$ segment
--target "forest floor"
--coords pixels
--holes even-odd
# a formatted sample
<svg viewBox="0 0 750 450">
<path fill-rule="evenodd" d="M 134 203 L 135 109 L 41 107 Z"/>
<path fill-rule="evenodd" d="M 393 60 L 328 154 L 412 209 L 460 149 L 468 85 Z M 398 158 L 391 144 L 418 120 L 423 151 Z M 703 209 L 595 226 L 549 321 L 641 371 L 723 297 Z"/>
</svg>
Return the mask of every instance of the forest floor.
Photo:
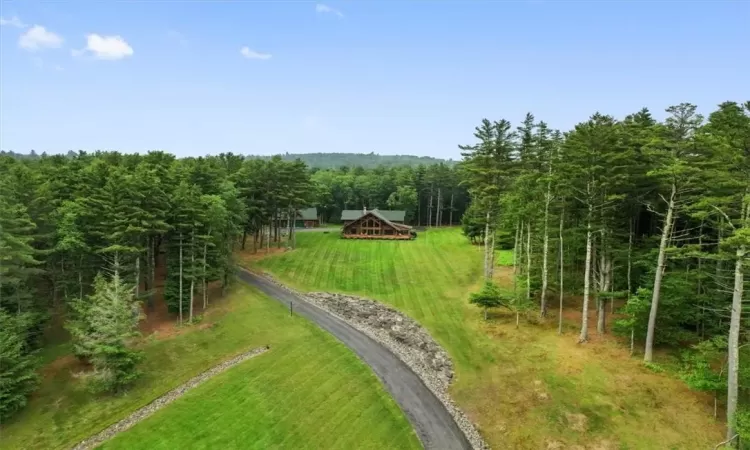
<svg viewBox="0 0 750 450">
<path fill-rule="evenodd" d="M 225 299 L 211 299 L 211 307 L 192 325 L 174 326 L 175 318 L 168 315 L 143 326 L 145 335 L 140 345 L 146 356 L 140 367 L 144 375 L 125 395 L 100 397 L 85 392 L 77 373 L 84 369 L 70 353 L 69 344 L 62 344 L 45 350 L 43 357 L 50 362 L 42 369 L 43 383 L 24 410 L 10 422 L 0 427 L 0 448 L 27 449 L 49 449 L 68 448 L 105 428 L 207 369 L 255 347 L 270 345 L 271 350 L 262 356 L 243 362 L 199 386 L 157 413 L 105 444 L 103 448 L 144 449 L 205 448 L 421 448 L 418 439 L 401 411 L 366 365 L 336 339 L 300 317 L 290 317 L 286 308 L 252 288 L 237 285 Z"/>
<path fill-rule="evenodd" d="M 690 391 L 682 382 L 666 373 L 657 373 L 643 366 L 637 357 L 630 357 L 627 345 L 610 335 L 598 336 L 593 321 L 590 343 L 577 344 L 580 305 L 576 298 L 564 300 L 569 310 L 564 313 L 564 335 L 558 336 L 556 310 L 542 323 L 532 313 L 516 328 L 514 314 L 498 310 L 485 323 L 479 310 L 468 303 L 468 294 L 479 287 L 481 280 L 481 247 L 470 245 L 457 228 L 421 232 L 417 240 L 405 242 L 341 240 L 336 234 L 311 233 L 297 236 L 297 250 L 265 257 L 246 259 L 248 265 L 271 272 L 282 281 L 299 290 L 349 293 L 376 299 L 392 305 L 421 323 L 450 354 L 455 364 L 456 378 L 451 390 L 452 396 L 475 423 L 493 448 L 618 450 L 623 449 L 708 449 L 722 440 L 722 424 L 713 419 L 713 401 L 706 396 Z M 496 279 L 507 287 L 512 286 L 512 269 L 504 266 L 513 262 L 511 252 L 499 252 Z M 588 314 L 593 317 L 593 304 Z"/>
</svg>

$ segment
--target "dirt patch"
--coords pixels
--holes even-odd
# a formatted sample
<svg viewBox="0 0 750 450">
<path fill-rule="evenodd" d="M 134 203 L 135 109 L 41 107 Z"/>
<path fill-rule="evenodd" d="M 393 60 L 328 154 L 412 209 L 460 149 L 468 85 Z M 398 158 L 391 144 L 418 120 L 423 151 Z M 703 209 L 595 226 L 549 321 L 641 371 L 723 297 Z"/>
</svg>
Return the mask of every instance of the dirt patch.
<svg viewBox="0 0 750 450">
<path fill-rule="evenodd" d="M 82 361 L 71 354 L 69 354 L 56 359 L 42 368 L 41 373 L 44 378 L 53 378 L 63 372 L 74 373 L 82 372 L 90 370 L 92 366 L 86 362 Z"/>
<path fill-rule="evenodd" d="M 585 433 L 588 428 L 588 418 L 586 415 L 578 413 L 565 413 L 565 417 L 566 425 L 572 430 L 581 433 Z"/>
<path fill-rule="evenodd" d="M 177 315 L 169 312 L 164 296 L 164 288 L 166 277 L 166 260 L 162 257 L 155 271 L 155 285 L 150 307 L 148 301 L 144 300 L 142 306 L 145 318 L 139 322 L 139 329 L 143 337 L 152 336 L 157 339 L 164 339 L 176 336 L 189 328 L 180 327 Z M 221 302 L 222 296 L 221 281 L 215 281 L 208 284 L 207 294 L 209 308 Z M 199 285 L 196 289 L 193 299 L 193 308 L 194 314 L 202 314 L 206 311 L 203 307 L 203 294 Z M 186 311 L 183 311 L 183 321 L 187 316 Z M 141 290 L 145 292 L 145 285 L 141 285 Z M 206 323 L 200 326 L 205 327 Z"/>
<path fill-rule="evenodd" d="M 513 288 L 514 276 L 514 270 L 512 266 L 495 266 L 493 273 L 493 279 L 497 284 L 499 286 L 506 288 Z"/>
</svg>

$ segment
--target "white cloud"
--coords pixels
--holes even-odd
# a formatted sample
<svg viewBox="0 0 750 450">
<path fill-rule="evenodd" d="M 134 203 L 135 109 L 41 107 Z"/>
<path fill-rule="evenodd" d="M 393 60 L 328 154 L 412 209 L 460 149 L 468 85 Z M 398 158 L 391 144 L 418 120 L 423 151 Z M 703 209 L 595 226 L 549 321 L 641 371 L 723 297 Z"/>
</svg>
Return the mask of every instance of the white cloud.
<svg viewBox="0 0 750 450">
<path fill-rule="evenodd" d="M 46 48 L 58 48 L 62 46 L 63 38 L 56 34 L 47 30 L 43 27 L 39 25 L 35 25 L 22 34 L 19 39 L 19 45 L 20 47 L 30 51 L 34 51 Z"/>
<path fill-rule="evenodd" d="M 246 46 L 240 49 L 240 52 L 243 57 L 250 59 L 255 59 L 266 60 L 271 58 L 272 54 L 259 52 L 252 50 Z"/>
<path fill-rule="evenodd" d="M 7 19 L 3 17 L 0 17 L 0 26 L 9 26 L 17 28 L 25 28 L 28 26 L 20 20 L 17 16 L 13 16 L 9 19 Z"/>
<path fill-rule="evenodd" d="M 343 18 L 344 16 L 342 12 L 325 4 L 317 3 L 315 9 L 316 7 L 316 12 L 326 14 L 331 14 L 335 15 L 340 18 Z"/>
<path fill-rule="evenodd" d="M 80 50 L 72 50 L 73 56 L 81 56 L 88 52 L 92 54 L 95 58 L 103 60 L 118 60 L 134 55 L 133 49 L 120 35 L 108 36 L 103 36 L 96 34 L 89 34 L 87 37 L 87 44 L 85 48 Z"/>
</svg>

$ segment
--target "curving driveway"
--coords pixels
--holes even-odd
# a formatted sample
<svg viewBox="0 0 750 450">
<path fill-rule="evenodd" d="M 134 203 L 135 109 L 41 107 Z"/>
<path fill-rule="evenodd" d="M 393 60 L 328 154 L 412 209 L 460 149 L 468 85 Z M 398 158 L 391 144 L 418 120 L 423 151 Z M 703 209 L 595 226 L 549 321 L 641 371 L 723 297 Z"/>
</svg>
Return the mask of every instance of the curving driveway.
<svg viewBox="0 0 750 450">
<path fill-rule="evenodd" d="M 389 350 L 368 336 L 324 310 L 307 302 L 300 297 L 285 290 L 262 277 L 240 269 L 237 276 L 244 282 L 256 287 L 269 296 L 287 305 L 292 302 L 294 312 L 312 321 L 330 333 L 354 351 L 372 369 L 401 408 L 414 428 L 424 447 L 429 450 L 434 449 L 456 450 L 472 448 L 470 444 L 445 407 L 408 366 Z"/>
</svg>

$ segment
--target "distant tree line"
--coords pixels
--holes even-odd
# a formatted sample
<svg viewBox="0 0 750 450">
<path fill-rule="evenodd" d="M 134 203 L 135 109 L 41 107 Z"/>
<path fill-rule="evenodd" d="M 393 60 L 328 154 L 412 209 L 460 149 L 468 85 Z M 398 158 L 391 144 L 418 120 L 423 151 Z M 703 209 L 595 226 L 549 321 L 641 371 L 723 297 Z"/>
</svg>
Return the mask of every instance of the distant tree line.
<svg viewBox="0 0 750 450">
<path fill-rule="evenodd" d="M 392 167 L 379 167 L 369 170 L 359 167 L 322 170 L 313 169 L 312 180 L 318 190 L 314 202 L 325 222 L 339 222 L 341 215 L 341 211 L 347 209 L 394 209 L 406 211 L 406 222 L 418 226 L 442 226 L 458 224 L 468 204 L 468 195 L 466 189 L 461 185 L 456 167 L 442 164 Z"/>
<path fill-rule="evenodd" d="M 415 167 L 421 165 L 445 164 L 451 166 L 455 165 L 457 161 L 447 160 L 426 156 L 400 155 L 385 155 L 377 154 L 372 153 L 305 153 L 293 154 L 287 153 L 279 155 L 283 160 L 291 161 L 299 159 L 311 168 L 326 169 L 335 169 L 343 167 L 353 168 L 358 167 L 365 169 L 369 169 L 405 166 Z M 249 158 L 270 159 L 272 156 L 256 156 L 250 155 Z"/>
<path fill-rule="evenodd" d="M 507 120 L 484 120 L 475 130 L 473 144 L 461 146 L 464 158 L 459 168 L 472 200 L 464 220 L 464 233 L 485 246 L 484 277 L 492 282 L 495 247 L 514 248 L 514 266 L 517 280 L 515 299 L 510 302 L 489 285 L 471 299 L 484 307 L 536 301 L 541 316 L 546 316 L 553 302 L 558 302 L 561 332 L 563 306 L 570 296 L 581 298 L 584 313 L 594 305 L 596 333 L 605 333 L 617 298 L 623 303 L 613 329 L 642 347 L 645 363 L 653 364 L 655 346 L 682 349 L 683 377 L 691 387 L 712 392 L 726 407 L 728 422 L 727 438 L 736 445 L 738 436 L 750 440 L 750 382 L 747 319 L 743 312 L 750 231 L 750 103 L 725 102 L 706 118 L 696 113 L 696 106 L 685 103 L 667 108 L 668 117 L 660 123 L 645 108 L 620 120 L 598 112 L 566 133 L 553 130 L 530 114 L 516 129 Z M 587 312 L 581 318 L 578 340 L 586 343 L 591 331 Z"/>
<path fill-rule="evenodd" d="M 444 164 L 451 166 L 457 165 L 457 161 L 441 159 L 428 156 L 398 155 L 383 155 L 372 153 L 286 153 L 278 155 L 283 161 L 292 161 L 299 160 L 305 163 L 309 168 L 332 169 L 346 167 L 350 168 L 359 167 L 366 169 L 372 169 L 380 167 L 386 167 L 409 166 L 413 167 L 421 165 Z M 11 151 L 0 151 L 0 155 L 5 155 L 20 158 L 39 158 L 46 153 L 40 154 L 32 149 L 29 153 L 18 153 Z M 245 158 L 269 160 L 275 157 L 273 156 L 249 155 Z M 65 156 L 71 158 L 76 156 L 78 152 L 68 151 Z"/>
</svg>

